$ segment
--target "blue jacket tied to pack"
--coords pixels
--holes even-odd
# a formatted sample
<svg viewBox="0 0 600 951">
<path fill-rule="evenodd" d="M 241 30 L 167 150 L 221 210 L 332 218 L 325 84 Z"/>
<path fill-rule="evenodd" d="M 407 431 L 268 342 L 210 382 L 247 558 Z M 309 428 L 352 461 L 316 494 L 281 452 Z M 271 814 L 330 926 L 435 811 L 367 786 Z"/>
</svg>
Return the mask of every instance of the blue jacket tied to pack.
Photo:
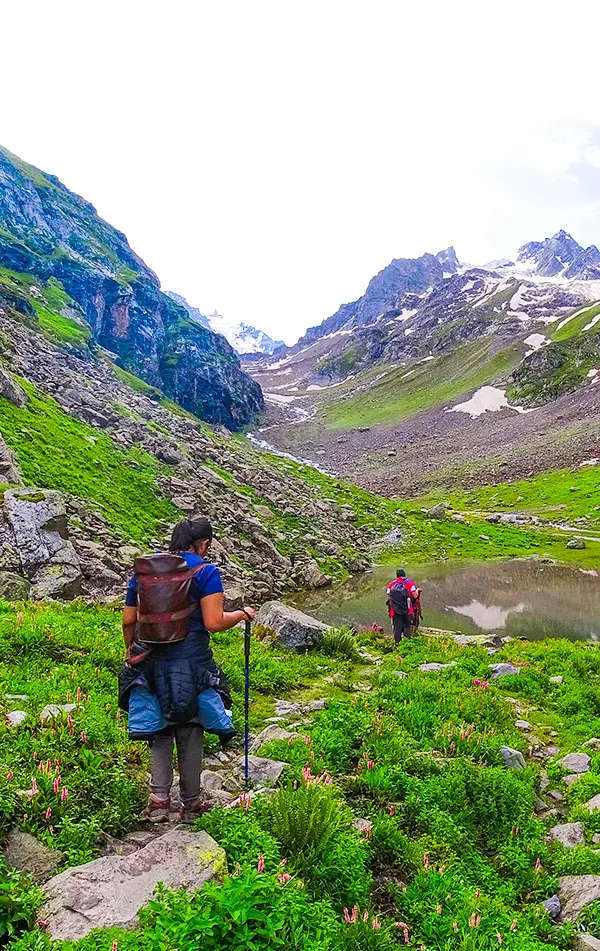
<svg viewBox="0 0 600 951">
<path fill-rule="evenodd" d="M 153 735 L 171 726 L 191 723 L 200 724 L 206 731 L 215 733 L 225 740 L 233 735 L 231 712 L 232 701 L 226 678 L 214 659 L 210 645 L 210 635 L 203 622 L 200 601 L 205 596 L 224 591 L 218 568 L 191 552 L 183 552 L 182 556 L 190 569 L 199 569 L 189 587 L 190 606 L 198 605 L 189 615 L 187 621 L 187 636 L 181 641 L 153 646 L 149 652 L 145 645 L 134 642 L 127 662 L 122 668 L 119 677 L 119 706 L 129 714 L 129 734 L 131 739 L 151 739 Z M 127 587 L 126 604 L 131 607 L 138 607 L 138 580 L 135 574 Z"/>
</svg>

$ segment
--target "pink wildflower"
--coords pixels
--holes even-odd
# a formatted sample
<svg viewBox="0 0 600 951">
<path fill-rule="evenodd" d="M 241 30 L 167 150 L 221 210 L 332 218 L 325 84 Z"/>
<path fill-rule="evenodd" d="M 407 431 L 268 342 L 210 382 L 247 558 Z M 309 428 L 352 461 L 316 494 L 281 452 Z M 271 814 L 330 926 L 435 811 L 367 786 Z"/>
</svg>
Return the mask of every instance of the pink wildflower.
<svg viewBox="0 0 600 951">
<path fill-rule="evenodd" d="M 477 678 L 474 678 L 473 681 L 473 685 L 478 686 L 481 684 L 481 680 Z"/>
<path fill-rule="evenodd" d="M 536 871 L 540 871 L 542 868 L 541 861 L 539 857 L 536 861 L 535 868 Z"/>
<path fill-rule="evenodd" d="M 85 731 L 82 731 L 81 734 L 81 740 L 83 743 L 87 743 L 87 737 Z"/>
<path fill-rule="evenodd" d="M 499 945 L 502 945 L 503 941 L 502 937 L 500 933 L 498 933 L 496 934 L 497 940 Z"/>
<path fill-rule="evenodd" d="M 60 798 L 61 802 L 65 802 L 67 800 L 68 796 L 68 791 L 66 787 L 62 787 Z"/>
<path fill-rule="evenodd" d="M 35 778 L 36 777 L 32 777 L 32 783 L 31 790 L 33 795 L 37 795 L 38 791 L 37 782 Z"/>
<path fill-rule="evenodd" d="M 367 922 L 369 918 L 369 913 L 366 909 L 363 915 L 363 922 Z"/>
<path fill-rule="evenodd" d="M 373 760 L 369 760 L 367 763 L 367 768 L 368 770 L 372 770 L 374 767 L 374 762 Z"/>
<path fill-rule="evenodd" d="M 121 717 L 121 711 L 119 710 L 117 710 L 116 715 L 116 720 L 119 721 L 120 721 Z"/>
<path fill-rule="evenodd" d="M 289 881 L 292 879 L 292 875 L 288 873 L 283 873 L 278 875 L 279 882 L 283 885 L 284 885 Z"/>
<path fill-rule="evenodd" d="M 436 906 L 436 912 L 439 916 L 442 912 L 442 906 L 438 903 Z"/>
<path fill-rule="evenodd" d="M 351 918 L 347 907 L 345 907 L 344 910 L 344 918 L 347 924 L 351 922 Z"/>
<path fill-rule="evenodd" d="M 285 867 L 286 863 L 287 865 L 287 860 L 288 859 L 284 858 L 279 862 L 280 867 Z"/>
<path fill-rule="evenodd" d="M 12 770 L 9 770 L 6 777 L 8 781 L 9 781 L 13 778 L 14 774 Z"/>
<path fill-rule="evenodd" d="M 310 745 L 311 741 L 311 739 L 309 735 L 305 736 L 305 743 L 308 747 Z"/>
<path fill-rule="evenodd" d="M 113 941 L 111 951 L 117 951 L 117 940 Z"/>
<path fill-rule="evenodd" d="M 423 862 L 424 870 L 428 870 L 429 866 L 429 854 L 425 853 L 423 858 Z"/>
<path fill-rule="evenodd" d="M 381 924 L 377 918 L 373 918 L 372 923 L 372 930 L 377 931 L 381 929 Z"/>
<path fill-rule="evenodd" d="M 264 870 L 264 857 L 261 853 L 259 856 L 257 870 L 259 874 L 263 872 Z"/>
<path fill-rule="evenodd" d="M 403 938 L 405 943 L 408 944 L 410 939 L 409 938 L 409 930 L 407 924 L 403 922 L 395 922 L 395 927 L 401 928 L 403 931 Z"/>
<path fill-rule="evenodd" d="M 288 745 L 292 745 L 294 741 L 294 737 L 292 736 L 290 736 L 288 740 Z"/>
<path fill-rule="evenodd" d="M 390 816 L 394 816 L 395 810 L 394 804 L 391 804 L 389 808 L 389 814 Z"/>
<path fill-rule="evenodd" d="M 58 794 L 60 789 L 60 778 L 56 776 L 53 783 L 53 787 L 55 794 Z"/>
<path fill-rule="evenodd" d="M 359 913 L 358 905 L 354 905 L 353 908 L 352 913 L 351 920 L 353 923 L 357 921 Z"/>
<path fill-rule="evenodd" d="M 72 728 L 73 726 L 73 720 L 70 714 L 68 714 L 67 719 L 67 723 L 69 728 Z"/>
<path fill-rule="evenodd" d="M 476 899 L 479 899 L 481 895 L 481 890 L 478 888 L 475 895 Z"/>
<path fill-rule="evenodd" d="M 79 702 L 81 701 L 82 697 L 82 692 L 80 687 L 77 687 L 76 696 L 76 701 Z"/>
<path fill-rule="evenodd" d="M 49 807 L 48 807 L 45 814 L 45 819 L 48 820 L 49 820 L 52 814 L 52 809 Z"/>
<path fill-rule="evenodd" d="M 516 919 L 513 919 L 510 926 L 510 931 L 513 932 L 515 931 L 517 926 L 517 922 Z"/>
</svg>

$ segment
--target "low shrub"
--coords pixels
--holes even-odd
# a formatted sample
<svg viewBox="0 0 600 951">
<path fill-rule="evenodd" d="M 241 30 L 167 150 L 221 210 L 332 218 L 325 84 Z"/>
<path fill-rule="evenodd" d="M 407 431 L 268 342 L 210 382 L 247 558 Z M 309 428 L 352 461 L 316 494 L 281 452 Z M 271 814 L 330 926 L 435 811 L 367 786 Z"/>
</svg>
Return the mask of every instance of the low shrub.
<svg viewBox="0 0 600 951">
<path fill-rule="evenodd" d="M 260 824 L 252 814 L 248 815 L 240 809 L 214 809 L 198 820 L 194 827 L 198 830 L 204 830 L 216 840 L 226 853 L 230 869 L 233 870 L 237 864 L 243 868 L 256 868 L 262 854 L 266 870 L 274 869 L 279 863 L 281 857 L 278 843 Z"/>
<path fill-rule="evenodd" d="M 329 656 L 342 657 L 355 662 L 361 658 L 357 648 L 355 634 L 348 628 L 341 629 L 329 629 L 324 632 L 321 647 L 322 653 Z"/>
<path fill-rule="evenodd" d="M 351 813 L 341 800 L 335 789 L 318 779 L 311 779 L 309 770 L 305 770 L 305 780 L 296 788 L 290 787 L 281 789 L 269 802 L 268 807 L 269 828 L 287 856 L 301 860 L 305 865 L 310 863 L 315 857 L 322 854 L 331 841 L 342 828 L 349 828 L 351 823 Z"/>
<path fill-rule="evenodd" d="M 43 899 L 41 891 L 32 881 L 30 877 L 7 868 L 0 857 L 0 945 L 10 938 L 17 936 L 32 925 L 37 911 L 41 904 Z"/>
</svg>

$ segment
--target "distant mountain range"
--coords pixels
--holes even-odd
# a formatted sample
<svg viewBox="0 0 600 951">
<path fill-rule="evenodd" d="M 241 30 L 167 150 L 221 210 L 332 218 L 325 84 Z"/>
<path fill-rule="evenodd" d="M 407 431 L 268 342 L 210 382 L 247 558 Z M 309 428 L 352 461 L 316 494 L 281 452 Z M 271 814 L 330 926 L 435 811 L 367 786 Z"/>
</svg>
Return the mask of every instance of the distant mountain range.
<svg viewBox="0 0 600 951">
<path fill-rule="evenodd" d="M 271 355 L 285 346 L 284 341 L 275 341 L 261 330 L 242 322 L 229 320 L 214 310 L 212 314 L 206 316 L 196 307 L 192 306 L 183 296 L 171 291 L 167 291 L 168 296 L 177 303 L 186 308 L 191 319 L 207 329 L 224 336 L 233 348 L 240 356 L 263 355 Z"/>
</svg>

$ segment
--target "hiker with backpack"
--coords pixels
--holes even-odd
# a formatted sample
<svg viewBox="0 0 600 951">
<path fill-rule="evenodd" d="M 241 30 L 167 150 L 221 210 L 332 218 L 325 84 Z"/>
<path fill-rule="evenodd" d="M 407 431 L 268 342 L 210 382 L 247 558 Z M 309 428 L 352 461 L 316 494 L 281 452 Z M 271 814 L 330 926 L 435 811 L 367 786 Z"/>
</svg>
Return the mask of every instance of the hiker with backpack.
<svg viewBox="0 0 600 951">
<path fill-rule="evenodd" d="M 231 699 L 226 679 L 214 659 L 210 645 L 210 634 L 227 630 L 255 616 L 251 607 L 229 612 L 223 609 L 223 586 L 219 569 L 206 559 L 214 533 L 207 518 L 183 519 L 174 528 L 168 552 L 137 558 L 127 592 L 123 620 L 123 631 L 128 657 L 119 677 L 119 704 L 129 712 L 129 731 L 131 739 L 149 739 L 151 746 L 151 795 L 140 819 L 154 823 L 169 821 L 174 745 L 177 751 L 183 819 L 192 819 L 206 811 L 207 804 L 202 802 L 200 784 L 204 729 L 215 733 L 225 741 L 233 735 L 230 707 Z"/>
<path fill-rule="evenodd" d="M 406 577 L 406 572 L 402 569 L 397 569 L 396 578 L 387 585 L 387 605 L 392 624 L 395 642 L 398 645 L 402 639 L 411 637 L 413 632 L 418 628 L 422 615 L 421 603 L 420 599 L 421 591 L 412 580 Z"/>
</svg>

